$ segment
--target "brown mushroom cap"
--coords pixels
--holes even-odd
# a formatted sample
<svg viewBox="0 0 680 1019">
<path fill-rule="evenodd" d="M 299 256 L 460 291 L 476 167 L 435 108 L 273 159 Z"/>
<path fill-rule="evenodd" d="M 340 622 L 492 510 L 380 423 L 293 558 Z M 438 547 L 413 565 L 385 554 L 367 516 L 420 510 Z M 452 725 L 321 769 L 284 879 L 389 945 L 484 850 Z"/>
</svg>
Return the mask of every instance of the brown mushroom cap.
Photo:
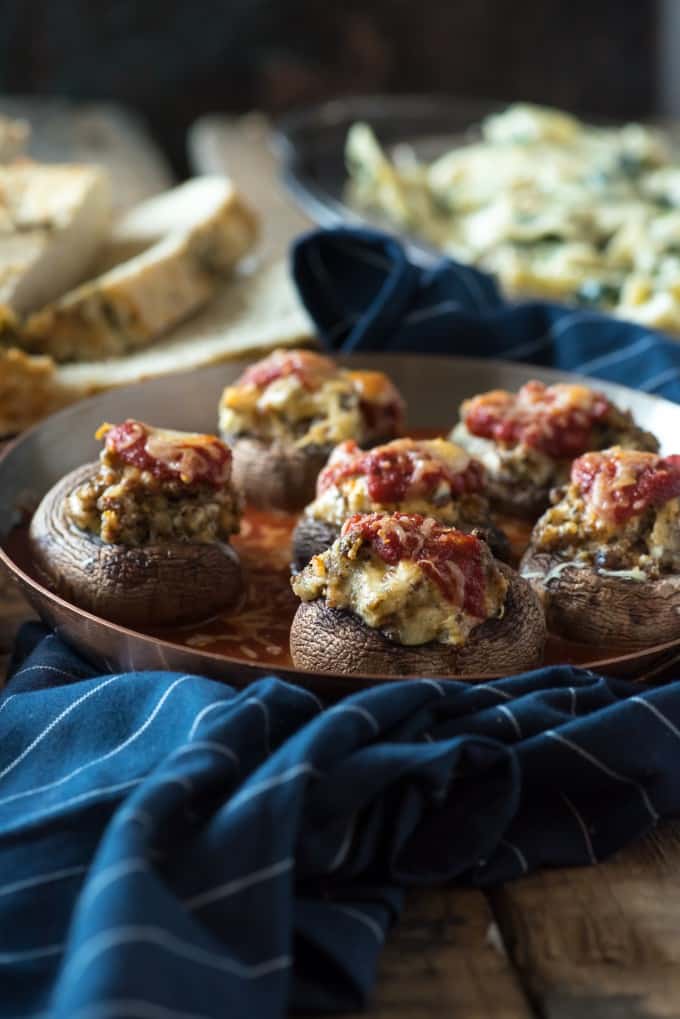
<svg viewBox="0 0 680 1019">
<path fill-rule="evenodd" d="M 266 442 L 258 438 L 249 436 L 229 440 L 233 454 L 232 475 L 235 486 L 242 491 L 248 503 L 253 506 L 266 509 L 271 508 L 293 512 L 301 509 L 314 498 L 317 477 L 330 455 L 330 447 L 318 447 L 298 448 L 292 444 L 278 441 Z"/>
<path fill-rule="evenodd" d="M 519 480 L 515 482 L 502 481 L 487 474 L 485 492 L 493 508 L 500 512 L 530 520 L 536 520 L 550 505 L 550 493 L 555 484 L 539 486 L 527 481 Z"/>
<path fill-rule="evenodd" d="M 241 569 L 237 554 L 228 544 L 175 542 L 136 547 L 107 543 L 71 524 L 65 512 L 65 500 L 77 487 L 96 474 L 99 465 L 93 462 L 69 473 L 45 495 L 32 519 L 29 536 L 33 558 L 51 588 L 68 600 L 93 613 L 124 625 L 145 626 L 177 625 L 208 618 L 234 603 L 241 593 L 243 585 Z"/>
<path fill-rule="evenodd" d="M 506 674 L 536 667 L 541 664 L 546 636 L 545 621 L 539 600 L 527 582 L 505 565 L 497 564 L 510 581 L 503 618 L 489 620 L 476 627 L 463 645 L 454 646 L 431 642 L 418 646 L 405 646 L 391 641 L 378 630 L 368 627 L 353 613 L 329 608 L 323 598 L 301 603 L 293 620 L 290 636 L 291 655 L 296 666 L 303 669 L 332 671 L 352 675 L 384 674 L 398 676 L 461 676 L 479 674 Z"/>
<path fill-rule="evenodd" d="M 320 554 L 330 548 L 339 535 L 341 530 L 340 526 L 306 516 L 302 516 L 298 522 L 292 534 L 292 562 L 294 570 L 299 571 L 303 569 L 314 555 Z"/>
<path fill-rule="evenodd" d="M 224 438 L 229 444 L 233 453 L 232 476 L 235 485 L 244 495 L 249 505 L 264 509 L 277 509 L 293 513 L 302 509 L 315 498 L 317 476 L 326 464 L 332 450 L 332 445 L 299 447 L 290 442 L 266 441 L 253 436 L 230 437 L 226 434 Z M 383 443 L 389 439 L 382 436 L 366 445 L 366 449 Z"/>
<path fill-rule="evenodd" d="M 617 576 L 604 575 L 589 567 L 564 566 L 545 583 L 545 577 L 566 560 L 547 553 L 540 553 L 529 548 L 522 559 L 520 570 L 542 601 L 549 631 L 568 639 L 582 643 L 606 645 L 632 650 L 680 639 L 680 575 L 671 575 L 655 580 L 635 580 Z M 534 573 L 541 575 L 536 577 L 527 576 Z"/>
</svg>

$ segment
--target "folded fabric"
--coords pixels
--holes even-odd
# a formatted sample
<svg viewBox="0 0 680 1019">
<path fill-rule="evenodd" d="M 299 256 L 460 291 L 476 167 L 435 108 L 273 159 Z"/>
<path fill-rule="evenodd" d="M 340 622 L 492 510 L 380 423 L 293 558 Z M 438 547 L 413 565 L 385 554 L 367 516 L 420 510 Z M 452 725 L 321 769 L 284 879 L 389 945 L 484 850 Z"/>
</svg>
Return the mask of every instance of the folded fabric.
<svg viewBox="0 0 680 1019">
<path fill-rule="evenodd" d="M 326 709 L 312 693 L 269 677 L 241 691 L 197 676 L 147 672 L 94 676 L 88 664 L 35 623 L 21 633 L 8 685 L 0 696 L 0 978 L 2 1015 L 83 1019 L 270 1018 L 294 1011 L 351 1009 L 363 1004 L 374 982 L 377 957 L 389 926 L 399 911 L 403 886 L 451 880 L 481 886 L 522 875 L 541 865 L 586 864 L 601 859 L 680 808 L 680 683 L 650 690 L 564 666 L 476 686 L 424 679 L 368 689 Z"/>
<path fill-rule="evenodd" d="M 412 352 L 512 359 L 603 378 L 680 401 L 680 343 L 647 328 L 589 310 L 540 301 L 505 303 L 490 276 L 445 258 L 431 268 L 411 263 L 399 241 L 387 234 L 359 228 L 339 228 L 309 232 L 298 240 L 292 249 L 292 270 L 301 298 L 316 325 L 323 343 L 332 351 L 369 351 Z"/>
</svg>

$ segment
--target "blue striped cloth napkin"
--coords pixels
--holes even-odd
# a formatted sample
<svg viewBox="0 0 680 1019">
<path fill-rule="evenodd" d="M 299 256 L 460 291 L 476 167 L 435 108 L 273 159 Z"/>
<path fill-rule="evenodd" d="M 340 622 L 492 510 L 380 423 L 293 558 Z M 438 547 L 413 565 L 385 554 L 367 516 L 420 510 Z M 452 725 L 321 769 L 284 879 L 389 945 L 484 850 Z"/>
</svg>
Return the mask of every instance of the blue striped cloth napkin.
<svg viewBox="0 0 680 1019">
<path fill-rule="evenodd" d="M 326 346 L 333 351 L 373 351 L 412 352 L 512 359 L 601 378 L 680 401 L 680 342 L 670 340 L 661 333 L 590 310 L 539 301 L 509 303 L 502 298 L 491 276 L 445 259 L 427 268 L 410 261 L 400 241 L 387 234 L 360 228 L 337 228 L 314 231 L 299 238 L 292 251 L 292 270 L 298 290 Z"/>
<path fill-rule="evenodd" d="M 293 1011 L 349 1010 L 364 1004 L 374 983 L 377 960 L 389 927 L 399 914 L 404 886 L 452 880 L 479 887 L 519 877 L 539 866 L 595 863 L 680 808 L 680 683 L 649 690 L 568 667 L 552 668 L 479 686 L 423 678 L 370 689 L 326 709 L 312 693 L 270 677 L 241 691 L 198 676 L 161 672 L 98 675 L 44 627 L 31 623 L 21 632 L 8 685 L 0 696 L 0 1009 L 2 1016 L 60 1019 L 269 1019 Z"/>
</svg>

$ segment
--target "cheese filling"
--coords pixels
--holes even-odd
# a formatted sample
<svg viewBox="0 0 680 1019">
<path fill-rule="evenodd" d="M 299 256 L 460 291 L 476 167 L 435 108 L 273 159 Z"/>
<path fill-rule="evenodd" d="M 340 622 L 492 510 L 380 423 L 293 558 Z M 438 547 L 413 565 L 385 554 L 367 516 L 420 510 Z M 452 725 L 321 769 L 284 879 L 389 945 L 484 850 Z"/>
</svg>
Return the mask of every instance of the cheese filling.
<svg viewBox="0 0 680 1019">
<path fill-rule="evenodd" d="M 490 478 L 510 485 L 526 482 L 538 488 L 549 487 L 565 479 L 568 475 L 568 465 L 563 465 L 537 450 L 522 444 L 509 447 L 502 446 L 490 439 L 478 437 L 469 432 L 464 423 L 461 422 L 455 426 L 450 435 L 450 439 L 463 447 L 484 466 Z"/>
<path fill-rule="evenodd" d="M 66 498 L 65 515 L 75 527 L 93 534 L 105 542 L 135 546 L 179 541 L 205 543 L 228 540 L 240 527 L 240 501 L 231 484 L 231 455 L 228 447 L 214 437 L 156 429 L 138 422 L 130 421 L 118 426 L 104 425 L 97 434 L 105 439 L 97 473 L 78 487 Z"/>
<path fill-rule="evenodd" d="M 302 448 L 310 446 L 332 446 L 351 438 L 364 442 L 397 434 L 403 421 L 403 402 L 386 376 L 378 372 L 350 372 L 339 369 L 331 360 L 307 351 L 275 351 L 272 355 L 248 369 L 235 384 L 226 388 L 221 399 L 219 411 L 220 433 L 232 439 L 241 436 L 253 436 L 267 442 L 281 441 Z"/>
<path fill-rule="evenodd" d="M 448 525 L 482 526 L 488 523 L 488 506 L 483 494 L 484 470 L 462 449 L 443 439 L 425 440 L 399 439 L 366 452 L 361 451 L 355 442 L 350 441 L 337 446 L 317 481 L 317 497 L 304 511 L 308 517 L 338 526 L 353 514 L 397 510 L 409 514 L 428 516 Z"/>
<path fill-rule="evenodd" d="M 599 453 L 589 453 L 574 462 L 570 483 L 559 500 L 539 519 L 532 536 L 532 548 L 578 564 L 592 566 L 604 575 L 618 575 L 632 579 L 655 579 L 665 574 L 680 572 L 680 457 L 663 458 L 653 454 L 616 447 Z"/>
<path fill-rule="evenodd" d="M 530 380 L 516 394 L 502 390 L 494 390 L 465 401 L 461 407 L 461 420 L 452 431 L 450 438 L 462 446 L 482 463 L 493 480 L 510 486 L 525 483 L 537 488 L 548 488 L 566 483 L 573 458 L 589 450 L 618 445 L 626 448 L 655 451 L 659 446 L 654 436 L 637 427 L 630 412 L 622 411 L 601 394 L 582 385 L 560 383 L 550 386 Z"/>
<path fill-rule="evenodd" d="M 379 630 L 396 643 L 409 646 L 435 642 L 447 645 L 462 645 L 475 628 L 488 619 L 502 617 L 508 585 L 486 546 L 477 539 L 440 526 L 431 519 L 401 514 L 375 514 L 371 517 L 358 517 L 346 522 L 341 535 L 328 551 L 314 557 L 305 569 L 290 581 L 295 592 L 304 602 L 324 598 L 329 607 L 354 613 L 368 627 Z M 386 561 L 384 552 L 364 531 L 373 525 L 381 529 L 379 540 L 406 542 L 403 554 Z M 437 559 L 437 544 L 443 534 L 461 542 L 460 555 Z M 410 541 L 416 527 L 421 546 L 415 549 Z"/>
</svg>

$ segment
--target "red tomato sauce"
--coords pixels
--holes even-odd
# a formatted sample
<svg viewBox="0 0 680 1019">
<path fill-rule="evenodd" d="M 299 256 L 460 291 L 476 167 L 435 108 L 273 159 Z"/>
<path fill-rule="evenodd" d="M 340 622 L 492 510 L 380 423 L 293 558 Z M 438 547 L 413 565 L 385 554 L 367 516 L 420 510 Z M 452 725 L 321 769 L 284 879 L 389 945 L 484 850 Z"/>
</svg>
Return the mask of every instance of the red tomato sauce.
<svg viewBox="0 0 680 1019">
<path fill-rule="evenodd" d="M 342 529 L 342 535 L 360 537 L 388 564 L 395 565 L 403 559 L 414 561 L 439 588 L 444 597 L 474 617 L 483 618 L 485 611 L 485 580 L 482 562 L 483 544 L 478 538 L 443 526 L 418 514 L 386 514 L 354 515 L 345 522 Z"/>
<path fill-rule="evenodd" d="M 109 427 L 105 434 L 105 449 L 123 463 L 148 472 L 160 480 L 170 481 L 178 480 L 185 484 L 202 483 L 217 488 L 222 487 L 229 478 L 232 455 L 229 447 L 214 436 L 193 436 L 188 433 L 183 441 L 180 433 L 173 433 L 167 444 L 167 455 L 155 456 L 149 451 L 148 444 L 152 431 L 148 426 L 140 422 L 129 419 L 121 424 Z"/>
<path fill-rule="evenodd" d="M 680 455 L 674 455 L 663 458 L 656 455 L 629 451 L 622 451 L 616 454 L 591 452 L 574 461 L 570 478 L 586 499 L 591 501 L 597 513 L 622 525 L 633 516 L 642 512 L 650 506 L 657 507 L 680 495 Z M 635 478 L 628 483 L 621 483 L 628 476 Z M 625 477 L 620 476 L 625 469 Z"/>
<path fill-rule="evenodd" d="M 367 479 L 368 494 L 374 502 L 384 504 L 401 502 L 413 486 L 419 494 L 426 496 L 432 493 L 442 481 L 447 482 L 454 497 L 466 493 L 483 491 L 485 480 L 484 468 L 477 461 L 471 460 L 463 472 L 453 472 L 441 461 L 418 448 L 407 450 L 397 448 L 379 447 L 365 452 L 360 450 L 355 443 L 346 443 L 348 457 L 323 469 L 319 476 L 317 484 L 317 494 L 321 494 L 329 488 L 340 484 L 346 479 L 363 476 Z M 414 487 L 414 477 L 420 461 L 426 463 Z"/>
<path fill-rule="evenodd" d="M 570 406 L 564 399 L 564 390 L 531 380 L 519 389 L 517 394 L 500 390 L 489 392 L 467 401 L 463 419 L 468 431 L 475 435 L 512 447 L 521 444 L 528 446 L 556 459 L 570 458 L 586 451 L 591 444 L 594 424 L 605 420 L 611 405 L 603 394 L 593 391 L 587 405 Z"/>
<path fill-rule="evenodd" d="M 278 351 L 248 368 L 236 383 L 237 386 L 250 385 L 263 389 L 276 380 L 294 375 L 304 387 L 310 391 L 318 388 L 329 378 L 336 374 L 338 369 L 332 361 L 311 351 L 300 351 L 282 352 Z"/>
</svg>

